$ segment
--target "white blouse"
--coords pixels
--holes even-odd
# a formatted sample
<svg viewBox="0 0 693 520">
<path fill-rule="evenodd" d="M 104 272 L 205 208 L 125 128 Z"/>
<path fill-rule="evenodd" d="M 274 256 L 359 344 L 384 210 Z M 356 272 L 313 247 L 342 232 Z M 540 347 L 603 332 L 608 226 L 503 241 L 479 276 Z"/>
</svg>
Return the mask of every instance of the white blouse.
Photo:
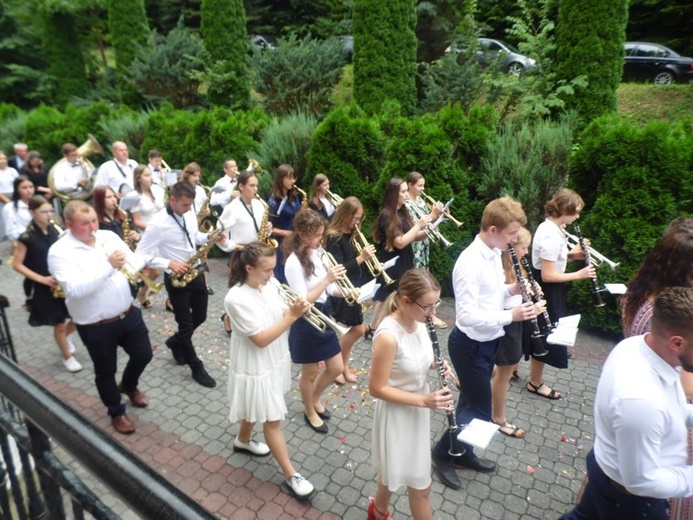
<svg viewBox="0 0 693 520">
<path fill-rule="evenodd" d="M 551 261 L 555 262 L 555 272 L 560 273 L 564 273 L 566 269 L 568 253 L 568 248 L 566 238 L 563 230 L 548 218 L 544 222 L 539 225 L 535 233 L 532 246 L 532 263 L 535 269 L 541 270 L 543 260 Z"/>
<path fill-rule="evenodd" d="M 15 178 L 19 176 L 17 170 L 11 167 L 8 167 L 4 169 L 0 169 L 0 193 L 4 194 L 11 198 L 14 191 L 13 183 Z"/>
<path fill-rule="evenodd" d="M 245 205 L 240 196 L 225 207 L 218 221 L 223 224 L 227 237 L 227 241 L 223 244 L 216 243 L 223 251 L 229 252 L 235 250 L 238 245 L 245 245 L 257 240 L 258 236 L 258 231 L 262 223 L 265 210 L 261 202 L 256 199 L 252 199 L 250 205 Z"/>
<path fill-rule="evenodd" d="M 19 236 L 23 233 L 32 219 L 28 205 L 20 200 L 17 203 L 17 208 L 15 209 L 14 201 L 11 201 L 4 206 L 2 210 L 2 214 L 7 237 L 11 240 L 17 240 Z"/>
<path fill-rule="evenodd" d="M 318 250 L 314 250 L 310 257 L 314 267 L 313 274 L 306 279 L 303 267 L 295 253 L 292 253 L 285 262 L 285 276 L 288 284 L 300 297 L 305 298 L 309 292 L 327 276 L 327 272 L 321 260 Z M 320 303 L 326 302 L 328 293 L 333 296 L 341 296 L 334 282 L 327 285 L 327 290 L 322 292 L 315 302 Z"/>
<path fill-rule="evenodd" d="M 165 195 L 164 189 L 155 184 L 150 187 L 154 200 L 153 200 L 148 196 L 140 193 L 139 203 L 130 210 L 133 213 L 139 212 L 139 217 L 146 225 L 156 213 L 163 209 L 165 205 L 164 201 Z"/>
</svg>

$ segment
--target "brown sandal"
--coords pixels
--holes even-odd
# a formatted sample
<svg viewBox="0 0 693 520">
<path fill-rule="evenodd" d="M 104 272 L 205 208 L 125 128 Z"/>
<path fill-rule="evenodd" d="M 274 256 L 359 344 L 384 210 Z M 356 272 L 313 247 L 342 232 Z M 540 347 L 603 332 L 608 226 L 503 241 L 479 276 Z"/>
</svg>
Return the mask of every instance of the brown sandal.
<svg viewBox="0 0 693 520">
<path fill-rule="evenodd" d="M 528 392 L 532 393 L 550 400 L 559 400 L 562 396 L 551 387 L 549 394 L 543 394 L 538 391 L 545 386 L 543 382 L 539 385 L 535 385 L 529 380 L 526 388 Z"/>
</svg>

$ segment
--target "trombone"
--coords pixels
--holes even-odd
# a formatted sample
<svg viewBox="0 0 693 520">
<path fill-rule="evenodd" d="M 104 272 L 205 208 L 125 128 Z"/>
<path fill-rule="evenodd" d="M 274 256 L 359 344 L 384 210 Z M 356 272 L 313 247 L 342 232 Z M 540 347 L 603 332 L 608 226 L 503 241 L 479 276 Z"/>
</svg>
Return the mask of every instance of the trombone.
<svg viewBox="0 0 693 520">
<path fill-rule="evenodd" d="M 315 328 L 321 332 L 325 332 L 328 326 L 332 329 L 340 339 L 348 332 L 347 328 L 341 326 L 331 318 L 319 310 L 315 305 L 311 305 L 307 312 L 303 317 Z M 271 278 L 268 282 L 277 289 L 280 296 L 287 305 L 292 305 L 296 300 L 300 298 L 295 291 L 285 284 L 281 284 L 277 279 Z"/>
<path fill-rule="evenodd" d="M 428 223 L 423 229 L 429 239 L 440 244 L 445 249 L 451 246 L 452 242 L 448 241 L 437 228 L 436 223 Z M 420 208 L 419 208 L 413 200 L 407 199 L 405 202 L 405 207 L 416 222 L 428 215 Z M 445 221 L 445 215 L 441 215 L 438 220 L 441 221 Z"/>
<path fill-rule="evenodd" d="M 358 303 L 359 295 L 359 291 L 346 276 L 343 278 L 337 279 L 335 282 L 341 294 L 348 305 L 353 305 Z M 320 257 L 324 267 L 328 270 L 338 265 L 338 263 L 332 254 L 326 251 L 321 247 L 317 247 L 317 253 Z"/>
<path fill-rule="evenodd" d="M 437 201 L 424 192 L 420 193 L 429 209 L 429 211 L 432 210 L 433 206 Z M 454 223 L 457 228 L 459 228 L 464 224 L 450 214 L 449 210 L 444 213 L 446 219 L 447 219 Z"/>
<path fill-rule="evenodd" d="M 610 267 L 612 271 L 619 267 L 620 262 L 614 262 L 597 251 L 590 246 L 587 247 L 591 266 L 598 268 L 605 264 Z M 564 230 L 567 240 L 569 248 L 573 248 L 579 245 L 579 238 L 576 236 L 571 234 Z"/>
<path fill-rule="evenodd" d="M 376 256 L 372 256 L 365 261 L 365 264 L 370 273 L 375 278 L 381 274 L 385 285 L 390 285 L 395 281 L 389 276 Z M 355 224 L 353 233 L 350 241 L 358 256 L 359 253 L 369 245 L 368 241 L 361 231 L 358 225 Z"/>
</svg>

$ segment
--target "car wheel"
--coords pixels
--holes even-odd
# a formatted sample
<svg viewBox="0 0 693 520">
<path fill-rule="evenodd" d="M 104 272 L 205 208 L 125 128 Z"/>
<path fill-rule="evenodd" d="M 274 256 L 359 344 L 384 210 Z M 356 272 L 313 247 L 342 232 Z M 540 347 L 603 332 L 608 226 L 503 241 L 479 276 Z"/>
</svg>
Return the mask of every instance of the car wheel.
<svg viewBox="0 0 693 520">
<path fill-rule="evenodd" d="M 506 71 L 509 75 L 515 76 L 519 76 L 523 71 L 524 70 L 524 66 L 520 63 L 516 62 L 509 64 Z"/>
<path fill-rule="evenodd" d="M 661 85 L 666 85 L 670 84 L 674 82 L 675 78 L 674 74 L 668 71 L 661 71 L 656 73 L 652 79 L 653 83 Z"/>
</svg>

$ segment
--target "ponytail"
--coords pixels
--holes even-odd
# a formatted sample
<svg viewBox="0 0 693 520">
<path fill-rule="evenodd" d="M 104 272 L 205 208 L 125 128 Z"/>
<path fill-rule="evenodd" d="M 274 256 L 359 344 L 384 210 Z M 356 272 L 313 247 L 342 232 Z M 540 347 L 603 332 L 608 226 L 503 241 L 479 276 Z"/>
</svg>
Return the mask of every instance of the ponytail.
<svg viewBox="0 0 693 520">
<path fill-rule="evenodd" d="M 246 266 L 256 267 L 262 257 L 273 257 L 275 253 L 274 249 L 269 246 L 265 243 L 256 241 L 246 245 L 245 247 L 236 249 L 231 256 L 230 265 L 230 270 L 228 286 L 231 287 L 244 283 L 247 277 L 247 273 Z"/>
</svg>

